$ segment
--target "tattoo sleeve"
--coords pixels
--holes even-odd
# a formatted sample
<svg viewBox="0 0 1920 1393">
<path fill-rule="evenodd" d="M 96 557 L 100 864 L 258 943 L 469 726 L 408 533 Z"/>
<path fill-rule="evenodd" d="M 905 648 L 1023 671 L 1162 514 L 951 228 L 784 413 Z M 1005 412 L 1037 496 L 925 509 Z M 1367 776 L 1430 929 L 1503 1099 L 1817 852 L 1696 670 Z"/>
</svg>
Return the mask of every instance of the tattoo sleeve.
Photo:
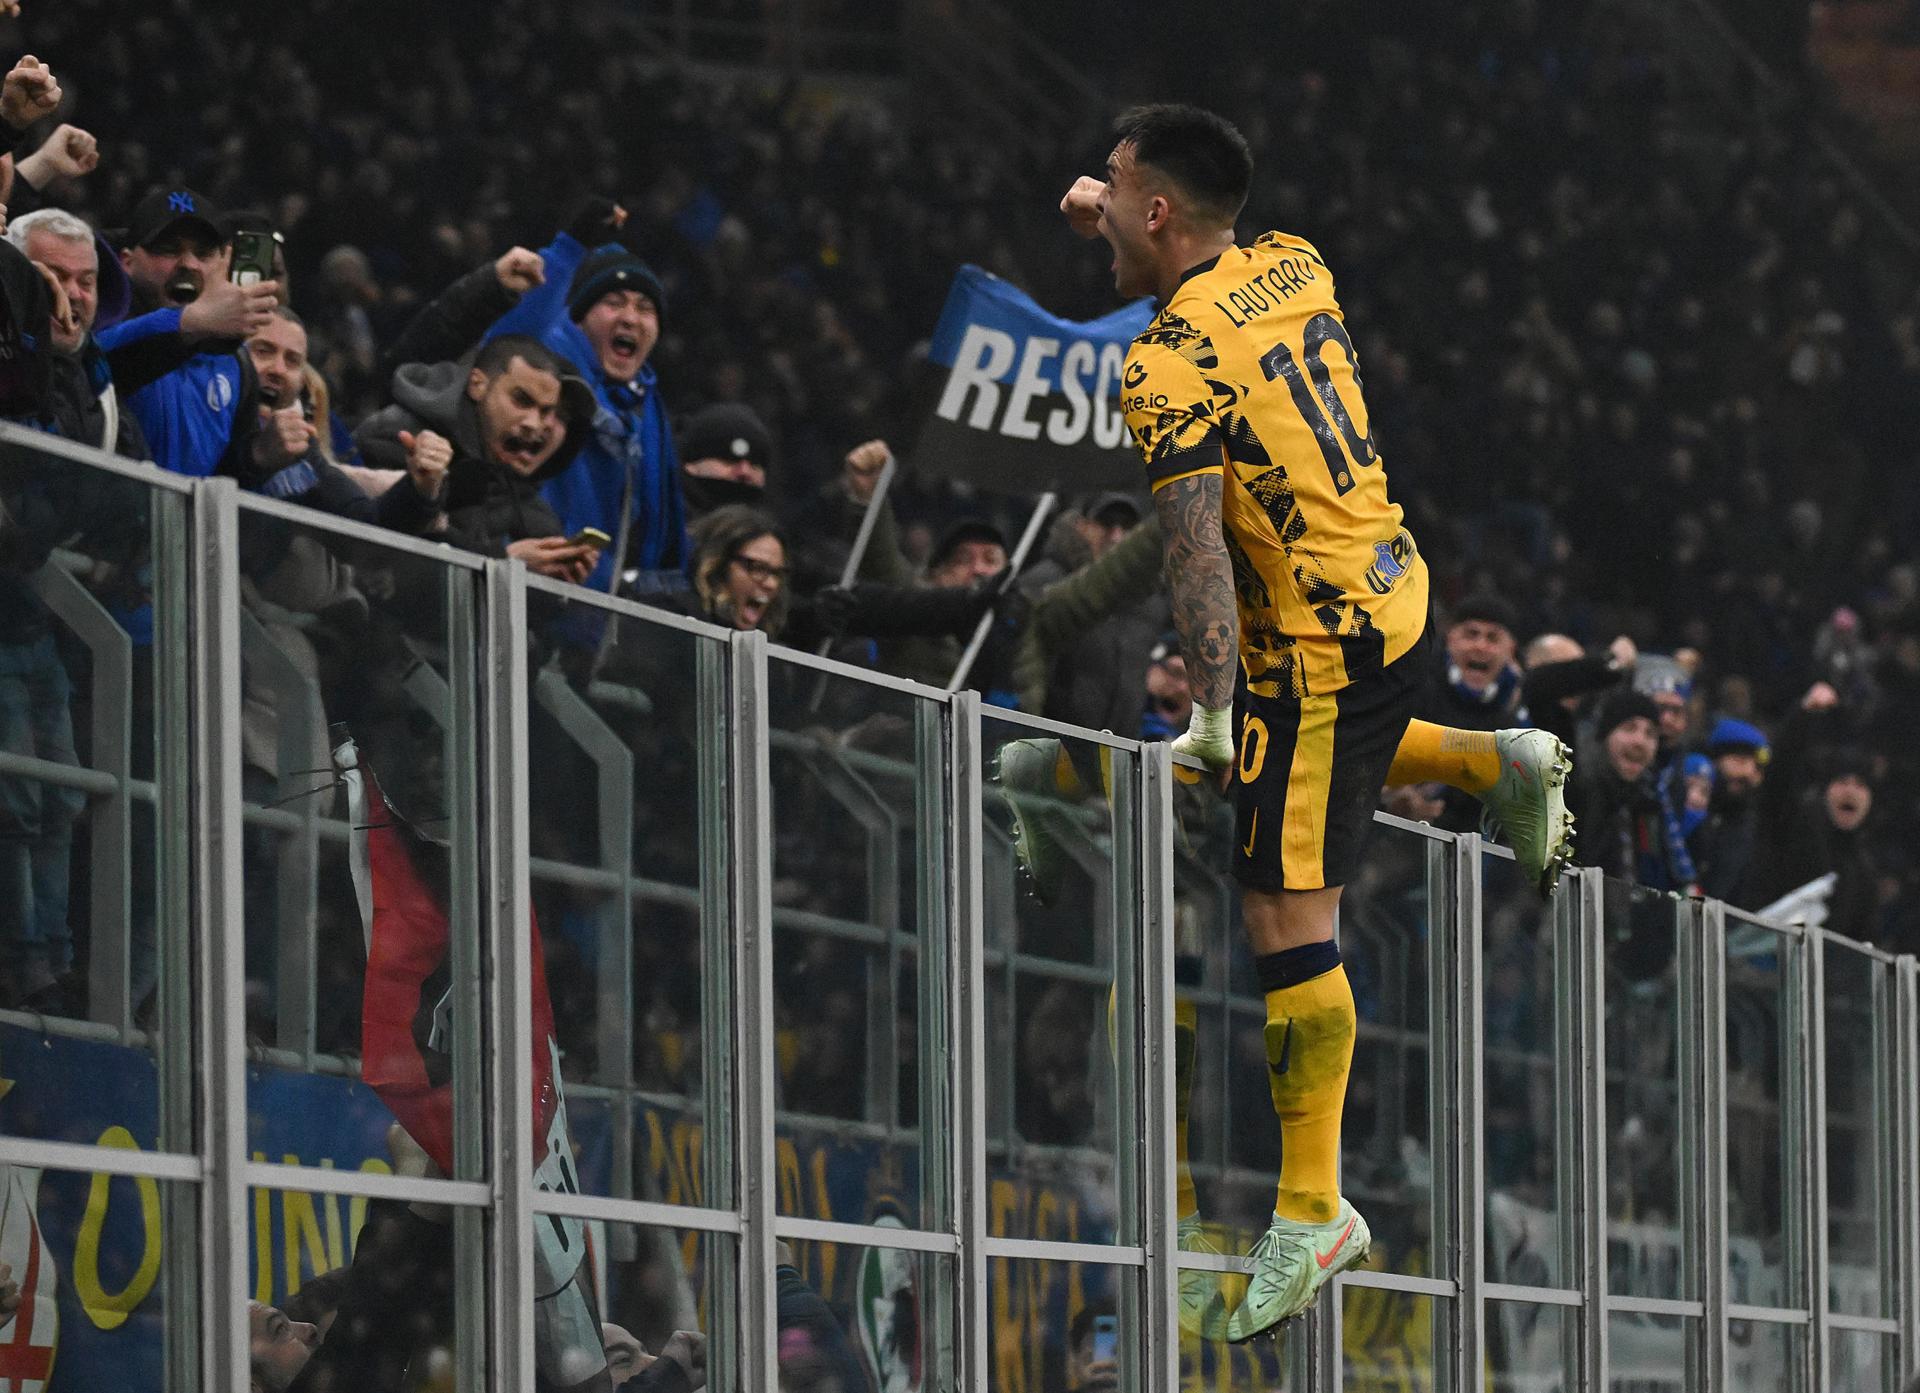
<svg viewBox="0 0 1920 1393">
<path fill-rule="evenodd" d="M 1165 542 L 1165 564 L 1175 625 L 1181 640 L 1194 701 L 1215 710 L 1232 705 L 1238 649 L 1237 613 L 1231 566 L 1222 531 L 1223 479 L 1217 471 L 1191 475 L 1159 487 L 1153 495 Z"/>
</svg>

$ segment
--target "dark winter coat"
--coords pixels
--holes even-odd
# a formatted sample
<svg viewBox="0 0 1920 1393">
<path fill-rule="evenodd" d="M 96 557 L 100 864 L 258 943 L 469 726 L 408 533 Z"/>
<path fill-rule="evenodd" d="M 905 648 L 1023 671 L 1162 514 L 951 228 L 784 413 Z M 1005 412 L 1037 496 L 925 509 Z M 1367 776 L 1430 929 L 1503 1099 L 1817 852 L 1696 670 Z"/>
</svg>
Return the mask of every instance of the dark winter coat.
<svg viewBox="0 0 1920 1393">
<path fill-rule="evenodd" d="M 1144 704 L 1145 680 L 1151 649 L 1170 622 L 1167 602 L 1159 595 L 1164 537 L 1156 520 L 1135 527 L 1098 560 L 1066 516 L 1053 526 L 1045 559 L 1020 580 L 1019 587 L 1032 605 L 1014 651 L 1012 681 L 1021 709 L 1092 729 L 1137 737 Z"/>
<path fill-rule="evenodd" d="M 578 454 L 592 414 L 592 394 L 584 381 L 570 373 L 562 378 L 562 416 L 567 434 L 556 453 L 533 475 L 522 475 L 484 453 L 477 405 L 465 393 L 471 367 L 467 362 L 411 363 L 395 372 L 392 385 L 394 404 L 366 419 L 354 436 L 369 466 L 405 469 L 407 453 L 397 437 L 402 432 L 435 431 L 448 439 L 453 448 L 444 501 L 447 518 L 446 541 L 481 554 L 503 558 L 510 542 L 563 535 L 562 520 L 541 496 L 541 484 L 563 472 Z"/>
</svg>

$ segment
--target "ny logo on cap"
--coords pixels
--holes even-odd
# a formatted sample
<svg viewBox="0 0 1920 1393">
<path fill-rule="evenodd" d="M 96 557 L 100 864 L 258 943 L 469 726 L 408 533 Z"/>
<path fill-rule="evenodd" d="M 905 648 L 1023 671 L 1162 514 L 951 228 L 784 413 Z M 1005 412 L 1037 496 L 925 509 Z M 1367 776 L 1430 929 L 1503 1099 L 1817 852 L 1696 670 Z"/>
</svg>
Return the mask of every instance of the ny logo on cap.
<svg viewBox="0 0 1920 1393">
<path fill-rule="evenodd" d="M 170 212 L 191 214 L 196 211 L 193 198 L 188 192 L 176 192 L 169 195 L 169 208 Z"/>
</svg>

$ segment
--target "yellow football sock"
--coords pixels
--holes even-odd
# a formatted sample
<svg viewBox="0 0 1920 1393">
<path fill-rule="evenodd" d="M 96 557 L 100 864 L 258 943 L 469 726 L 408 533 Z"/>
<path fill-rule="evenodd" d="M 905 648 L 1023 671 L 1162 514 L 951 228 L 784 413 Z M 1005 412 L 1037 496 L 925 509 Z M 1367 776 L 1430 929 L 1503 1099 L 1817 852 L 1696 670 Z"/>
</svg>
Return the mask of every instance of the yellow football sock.
<svg viewBox="0 0 1920 1393">
<path fill-rule="evenodd" d="M 1344 966 L 1338 967 L 1296 985 L 1267 991 L 1265 1035 L 1272 1099 L 1282 1127 L 1282 1160 L 1275 1210 L 1282 1218 L 1324 1224 L 1337 1213 L 1341 1122 L 1356 1032 L 1356 1009 Z"/>
<path fill-rule="evenodd" d="M 1399 744 L 1387 778 L 1388 785 L 1440 782 L 1478 796 L 1493 788 L 1499 781 L 1501 771 L 1494 733 L 1445 727 L 1419 720 L 1411 720 Z"/>
<path fill-rule="evenodd" d="M 1078 798 L 1086 794 L 1086 786 L 1065 742 L 1060 741 L 1053 774 L 1056 791 L 1065 797 Z M 1112 748 L 1103 745 L 1098 747 L 1098 755 L 1102 792 L 1111 805 L 1113 795 L 1112 778 Z"/>
<path fill-rule="evenodd" d="M 1175 1115 L 1176 1119 L 1177 1197 L 1176 1218 L 1183 1219 L 1198 1212 L 1197 1191 L 1190 1168 L 1189 1145 L 1189 1108 L 1197 1050 L 1197 1005 L 1186 997 L 1176 997 L 1174 1017 L 1174 1036 L 1176 1079 Z M 1110 1051 L 1116 1050 L 1115 1013 L 1117 1006 L 1117 988 L 1109 988 L 1108 1035 Z"/>
<path fill-rule="evenodd" d="M 1197 1048 L 1197 1007 L 1192 1000 L 1176 997 L 1174 1020 L 1176 1083 L 1175 1112 L 1176 1121 L 1177 1191 L 1177 1218 L 1184 1219 L 1198 1212 L 1197 1191 L 1190 1168 L 1188 1132 L 1189 1126 L 1189 1105 L 1194 1077 Z"/>
<path fill-rule="evenodd" d="M 1074 766 L 1067 746 L 1064 741 L 1056 741 L 1057 751 L 1054 769 L 1054 782 L 1057 792 L 1067 797 L 1080 797 L 1084 792 L 1084 786 Z"/>
</svg>

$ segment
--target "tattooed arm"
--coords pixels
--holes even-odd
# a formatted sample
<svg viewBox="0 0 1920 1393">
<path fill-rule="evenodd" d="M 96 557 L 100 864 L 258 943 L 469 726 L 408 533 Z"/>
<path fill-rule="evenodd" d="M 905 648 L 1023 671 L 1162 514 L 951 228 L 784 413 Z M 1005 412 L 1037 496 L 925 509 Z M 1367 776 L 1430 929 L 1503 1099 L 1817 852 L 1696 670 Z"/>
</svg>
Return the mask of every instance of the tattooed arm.
<svg viewBox="0 0 1920 1393">
<path fill-rule="evenodd" d="M 1230 723 L 1238 648 L 1237 615 L 1231 566 L 1222 531 L 1223 481 L 1220 472 L 1192 474 L 1156 488 L 1153 497 L 1165 540 L 1165 562 L 1175 626 L 1180 637 L 1195 706 L 1191 729 L 1175 743 L 1176 753 L 1191 753 L 1217 768 L 1233 758 Z"/>
</svg>

